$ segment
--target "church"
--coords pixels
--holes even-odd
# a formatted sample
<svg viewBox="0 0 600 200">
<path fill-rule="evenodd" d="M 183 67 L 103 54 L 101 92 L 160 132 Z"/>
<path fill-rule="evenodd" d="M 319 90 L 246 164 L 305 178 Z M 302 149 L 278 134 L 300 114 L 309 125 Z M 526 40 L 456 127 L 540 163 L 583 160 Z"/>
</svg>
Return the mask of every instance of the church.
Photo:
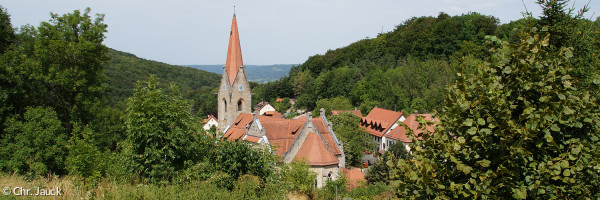
<svg viewBox="0 0 600 200">
<path fill-rule="evenodd" d="M 220 140 L 231 140 L 248 142 L 254 145 L 263 145 L 271 149 L 274 153 L 282 158 L 282 162 L 289 163 L 295 160 L 307 162 L 311 170 L 317 174 L 315 186 L 320 187 L 324 186 L 326 180 L 334 180 L 340 177 L 341 169 L 345 167 L 345 156 L 342 142 L 338 140 L 331 127 L 332 125 L 324 115 L 324 109 L 318 116 L 313 118 L 312 113 L 308 113 L 295 119 L 285 119 L 278 116 L 272 116 L 260 115 L 259 111 L 252 113 L 251 93 L 243 62 L 236 17 L 234 13 L 232 21 L 226 63 L 223 67 L 221 83 L 218 94 L 218 131 L 223 134 Z"/>
</svg>

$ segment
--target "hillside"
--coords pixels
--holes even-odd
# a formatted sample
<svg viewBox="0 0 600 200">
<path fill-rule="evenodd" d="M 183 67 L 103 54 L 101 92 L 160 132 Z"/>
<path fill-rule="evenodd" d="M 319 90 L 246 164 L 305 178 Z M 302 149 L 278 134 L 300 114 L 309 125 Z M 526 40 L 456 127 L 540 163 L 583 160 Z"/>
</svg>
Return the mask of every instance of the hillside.
<svg viewBox="0 0 600 200">
<path fill-rule="evenodd" d="M 216 96 L 212 95 L 212 91 L 218 87 L 221 75 L 189 67 L 177 66 L 140 58 L 132 54 L 111 49 L 106 54 L 110 59 L 104 66 L 104 72 L 106 76 L 105 82 L 108 87 L 108 96 L 110 104 L 116 104 L 126 99 L 132 95 L 137 81 L 142 80 L 146 80 L 151 74 L 155 74 L 163 87 L 167 86 L 171 82 L 177 85 L 185 98 L 193 101 L 194 107 L 197 115 L 203 115 L 217 110 L 210 104 L 216 104 Z"/>
<path fill-rule="evenodd" d="M 441 13 L 437 16 L 412 17 L 399 25 L 393 31 L 380 34 L 377 38 L 359 40 L 347 46 L 312 56 L 302 64 L 293 67 L 287 77 L 271 83 L 261 85 L 259 91 L 255 91 L 259 99 L 272 99 L 278 97 L 298 98 L 297 107 L 313 109 L 317 100 L 341 97 L 349 99 L 354 107 L 361 107 L 364 112 L 376 105 L 387 109 L 428 112 L 441 109 L 446 85 L 454 81 L 459 59 L 467 55 L 466 59 L 475 62 L 482 58 L 486 35 L 495 35 L 500 26 L 497 18 L 476 13 L 453 16 Z M 515 24 L 510 24 L 503 29 L 503 37 L 510 37 Z"/>
<path fill-rule="evenodd" d="M 260 83 L 265 83 L 277 80 L 284 76 L 287 76 L 289 72 L 293 65 L 289 64 L 277 64 L 275 65 L 247 65 L 247 71 L 246 71 L 249 81 Z M 191 67 L 202 70 L 219 74 L 221 74 L 223 65 L 186 65 L 187 67 Z"/>
</svg>

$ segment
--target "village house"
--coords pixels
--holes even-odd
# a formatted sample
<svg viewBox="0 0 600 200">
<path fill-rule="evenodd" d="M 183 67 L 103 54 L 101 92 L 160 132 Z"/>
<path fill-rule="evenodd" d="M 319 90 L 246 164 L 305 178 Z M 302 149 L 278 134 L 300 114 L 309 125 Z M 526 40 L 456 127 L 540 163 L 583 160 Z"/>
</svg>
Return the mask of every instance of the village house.
<svg viewBox="0 0 600 200">
<path fill-rule="evenodd" d="M 269 102 L 265 101 L 260 101 L 254 108 L 254 112 L 259 111 L 259 115 L 264 115 L 266 111 L 267 112 L 276 112 L 276 110 Z"/>
<path fill-rule="evenodd" d="M 366 131 L 373 137 L 373 141 L 377 143 L 377 151 L 380 152 L 386 151 L 388 146 L 385 135 L 397 127 L 399 122 L 403 122 L 406 118 L 403 112 L 398 112 L 380 108 L 374 107 L 371 111 L 366 117 L 362 117 L 360 121 L 360 126 L 365 128 L 365 132 Z"/>
<path fill-rule="evenodd" d="M 212 115 L 208 115 L 207 119 L 203 120 L 203 129 L 208 131 L 209 130 L 214 126 L 214 127 L 218 127 L 218 123 L 216 118 Z"/>
<path fill-rule="evenodd" d="M 360 122 L 360 126 L 365 128 L 365 129 L 373 138 L 373 139 L 377 144 L 377 151 L 381 153 L 388 150 L 389 146 L 399 141 L 403 143 L 408 152 L 410 151 L 409 144 L 413 142 L 407 135 L 407 131 L 405 127 L 399 124 L 405 124 L 413 133 L 415 139 L 422 139 L 421 134 L 426 131 L 418 128 L 420 124 L 417 120 L 418 117 L 422 117 L 426 121 L 440 122 L 438 118 L 434 118 L 431 114 L 419 114 L 415 113 L 405 117 L 404 111 L 398 112 L 375 107 L 366 117 L 361 118 Z M 435 124 L 424 127 L 429 133 L 433 133 Z"/>
<path fill-rule="evenodd" d="M 223 68 L 221 83 L 218 94 L 218 130 L 223 133 L 221 140 L 247 141 L 255 145 L 263 145 L 281 158 L 284 163 L 289 163 L 293 161 L 305 161 L 310 165 L 310 169 L 317 174 L 315 186 L 322 187 L 326 180 L 336 180 L 341 173 L 341 169 L 345 167 L 345 155 L 343 151 L 343 145 L 337 138 L 331 128 L 332 124 L 326 119 L 323 109 L 319 116 L 314 118 L 310 112 L 296 119 L 286 119 L 271 106 L 266 103 L 261 103 L 260 108 L 251 113 L 251 94 L 242 58 L 236 18 L 234 13 L 231 28 L 229 44 L 226 64 Z"/>
</svg>

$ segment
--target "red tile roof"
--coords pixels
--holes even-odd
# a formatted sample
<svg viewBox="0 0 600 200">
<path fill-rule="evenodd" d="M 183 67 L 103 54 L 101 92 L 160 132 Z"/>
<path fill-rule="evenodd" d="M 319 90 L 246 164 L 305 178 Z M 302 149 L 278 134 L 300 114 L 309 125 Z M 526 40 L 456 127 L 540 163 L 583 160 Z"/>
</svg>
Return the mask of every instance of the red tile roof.
<svg viewBox="0 0 600 200">
<path fill-rule="evenodd" d="M 411 114 L 405 119 L 403 123 L 407 125 L 413 132 L 415 134 L 415 138 L 419 139 L 423 139 L 420 135 L 425 131 L 423 130 L 417 129 L 420 123 L 417 120 L 417 116 L 422 116 L 424 120 L 428 121 L 439 122 L 439 118 L 433 118 L 431 114 Z M 389 132 L 386 136 L 387 137 L 400 141 L 407 143 L 411 143 L 413 141 L 412 140 L 408 138 L 406 132 L 406 128 L 403 126 L 398 126 L 393 130 Z M 426 129 L 429 133 L 433 133 L 434 131 L 435 124 L 425 127 Z"/>
<path fill-rule="evenodd" d="M 245 141 L 249 141 L 255 143 L 257 143 L 261 138 L 248 135 L 244 138 Z"/>
<path fill-rule="evenodd" d="M 230 83 L 230 85 L 233 85 L 239 69 L 239 66 L 243 66 L 243 62 L 242 57 L 240 41 L 238 31 L 237 22 L 235 14 L 234 15 L 232 21 L 229 43 L 227 57 L 225 66 L 226 66 Z"/>
<path fill-rule="evenodd" d="M 304 160 L 308 161 L 311 166 L 319 166 L 336 165 L 340 163 L 334 154 L 326 148 L 324 141 L 315 133 L 310 132 L 308 135 L 302 146 L 296 155 L 295 159 Z"/>
<path fill-rule="evenodd" d="M 278 118 L 283 118 L 283 115 L 280 113 L 276 111 L 266 111 L 264 114 L 264 115 L 269 116 L 275 117 Z"/>
<path fill-rule="evenodd" d="M 361 126 L 366 128 L 364 129 L 372 135 L 379 137 L 382 137 L 388 130 L 392 126 L 396 123 L 403 114 L 403 113 L 375 107 L 366 117 L 361 117 Z"/>
<path fill-rule="evenodd" d="M 274 101 L 276 102 L 280 102 L 283 101 L 283 98 L 278 98 Z"/>
<path fill-rule="evenodd" d="M 329 132 L 329 130 L 327 126 L 322 118 L 318 117 L 319 118 L 313 118 L 313 123 L 317 129 L 317 130 L 321 135 L 326 142 L 328 147 L 329 147 L 334 155 L 341 155 L 342 153 L 339 149 L 332 135 L 334 133 Z"/>
<path fill-rule="evenodd" d="M 259 116 L 259 120 L 261 124 L 265 131 L 265 133 L 269 142 L 275 149 L 276 154 L 280 156 L 287 152 L 302 127 L 306 122 L 305 118 L 293 120 L 283 119 L 274 117 L 264 116 Z"/>
<path fill-rule="evenodd" d="M 361 182 L 364 183 L 366 182 L 364 173 L 359 170 L 361 169 L 356 168 L 350 169 L 346 168 L 342 168 L 342 172 L 346 177 L 347 182 L 346 185 L 348 189 L 353 189 L 359 187 L 361 184 Z"/>
<path fill-rule="evenodd" d="M 245 113 L 241 113 L 236 119 L 232 125 L 226 132 L 223 136 L 223 138 L 229 140 L 233 140 L 242 139 L 246 132 L 246 126 L 251 123 L 253 119 L 253 115 L 251 114 Z"/>
<path fill-rule="evenodd" d="M 218 120 L 212 115 L 208 115 L 208 118 L 203 120 L 203 122 L 201 123 L 205 124 L 209 122 L 211 118 L 215 120 L 216 121 Z"/>
<path fill-rule="evenodd" d="M 362 112 L 359 110 L 332 110 L 332 115 L 338 115 L 343 113 L 350 112 L 355 115 L 359 117 L 363 117 Z"/>
</svg>

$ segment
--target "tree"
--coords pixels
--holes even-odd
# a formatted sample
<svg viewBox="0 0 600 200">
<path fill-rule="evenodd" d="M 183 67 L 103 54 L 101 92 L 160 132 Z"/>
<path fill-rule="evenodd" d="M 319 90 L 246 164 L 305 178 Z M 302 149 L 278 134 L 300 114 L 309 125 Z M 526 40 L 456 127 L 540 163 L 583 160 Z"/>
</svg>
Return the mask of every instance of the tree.
<svg viewBox="0 0 600 200">
<path fill-rule="evenodd" d="M 13 28 L 11 23 L 10 16 L 7 12 L 5 8 L 3 8 L 0 4 L 0 54 L 4 53 L 8 47 L 8 46 L 12 44 L 15 37 L 14 29 Z"/>
<path fill-rule="evenodd" d="M 0 164 L 0 169 L 6 170 L 13 173 L 24 174 L 28 176 L 45 176 L 53 173 L 60 174 L 64 174 L 65 170 L 66 145 L 68 137 L 64 128 L 58 118 L 56 113 L 51 108 L 43 107 L 28 107 L 22 117 L 18 115 L 7 120 L 5 127 L 6 137 L 2 139 L 0 153 L 2 161 Z"/>
<path fill-rule="evenodd" d="M 576 88 L 577 80 L 572 77 L 574 64 L 569 60 L 573 55 L 573 48 L 562 48 L 557 51 L 548 51 L 550 36 L 546 29 L 531 28 L 520 33 L 521 44 L 510 44 L 492 37 L 493 42 L 486 63 L 480 66 L 475 74 L 461 74 L 446 96 L 446 104 L 441 121 L 433 137 L 423 134 L 423 141 L 416 140 L 412 147 L 414 159 L 395 162 L 394 169 L 399 195 L 408 198 L 464 198 L 569 199 L 598 198 L 600 194 L 596 192 L 600 185 L 600 134 L 598 89 L 600 76 L 591 73 L 593 85 L 584 89 Z"/>
<path fill-rule="evenodd" d="M 219 171 L 229 174 L 235 181 L 239 177 L 245 174 L 249 174 L 257 176 L 264 180 L 273 173 L 273 166 L 275 159 L 272 154 L 265 149 L 261 148 L 255 148 L 246 142 L 242 141 L 220 141 L 214 151 L 212 151 L 208 158 L 211 162 L 213 169 Z"/>
<path fill-rule="evenodd" d="M 6 103 L 5 107 L 13 113 L 24 114 L 25 108 L 39 106 L 50 107 L 55 111 L 70 135 L 72 128 L 72 122 L 78 122 L 89 123 L 94 117 L 94 109 L 101 103 L 103 89 L 102 82 L 103 78 L 102 69 L 103 62 L 107 59 L 105 55 L 106 47 L 102 44 L 107 25 L 103 23 L 103 16 L 98 14 L 94 20 L 89 14 L 91 9 L 87 8 L 83 13 L 78 10 L 71 13 L 60 16 L 56 14 L 51 14 L 51 21 L 42 23 L 37 29 L 26 25 L 17 36 L 15 48 L 11 48 L 3 54 L 0 60 L 0 81 Z"/>
<path fill-rule="evenodd" d="M 294 161 L 290 163 L 283 165 L 281 169 L 282 179 L 285 183 L 287 183 L 289 188 L 296 191 L 309 195 L 311 195 L 313 191 L 314 185 L 316 181 L 316 173 L 310 170 L 310 166 L 306 162 L 298 161 Z"/>
<path fill-rule="evenodd" d="M 362 164 L 361 160 L 366 150 L 372 151 L 376 148 L 376 144 L 372 141 L 372 137 L 361 127 L 359 125 L 360 118 L 351 113 L 347 112 L 336 116 L 332 116 L 330 121 L 332 122 L 334 132 L 339 139 L 343 142 L 344 146 L 344 152 L 346 156 L 346 164 L 353 166 L 359 166 Z"/>
<path fill-rule="evenodd" d="M 190 113 L 190 106 L 188 102 L 183 100 L 174 84 L 171 84 L 169 91 L 165 92 L 158 87 L 158 83 L 155 77 L 151 76 L 147 82 L 140 82 L 134 95 L 128 99 L 126 112 L 124 116 L 127 137 L 126 152 L 130 153 L 131 167 L 134 173 L 138 174 L 143 178 L 147 180 L 168 180 L 174 176 L 176 172 L 184 168 L 186 162 L 196 162 L 201 158 L 201 154 L 204 150 L 201 141 L 201 136 L 193 134 L 197 129 L 192 124 L 192 117 Z"/>
<path fill-rule="evenodd" d="M 331 115 L 331 111 L 334 110 L 353 110 L 353 106 L 350 102 L 350 100 L 342 96 L 339 96 L 334 98 L 328 99 L 320 99 L 316 102 L 316 106 L 313 112 L 316 116 L 317 114 L 315 113 L 320 113 L 321 108 L 325 109 L 325 115 L 327 116 Z"/>
<path fill-rule="evenodd" d="M 93 143 L 92 138 L 95 134 L 90 128 L 86 127 L 81 127 L 76 124 L 74 128 L 74 133 L 69 140 L 66 146 L 68 151 L 68 155 L 66 158 L 66 167 L 69 173 L 87 178 L 95 179 L 101 177 L 101 171 L 99 163 L 102 163 L 101 157 L 101 153 L 96 147 Z"/>
</svg>

